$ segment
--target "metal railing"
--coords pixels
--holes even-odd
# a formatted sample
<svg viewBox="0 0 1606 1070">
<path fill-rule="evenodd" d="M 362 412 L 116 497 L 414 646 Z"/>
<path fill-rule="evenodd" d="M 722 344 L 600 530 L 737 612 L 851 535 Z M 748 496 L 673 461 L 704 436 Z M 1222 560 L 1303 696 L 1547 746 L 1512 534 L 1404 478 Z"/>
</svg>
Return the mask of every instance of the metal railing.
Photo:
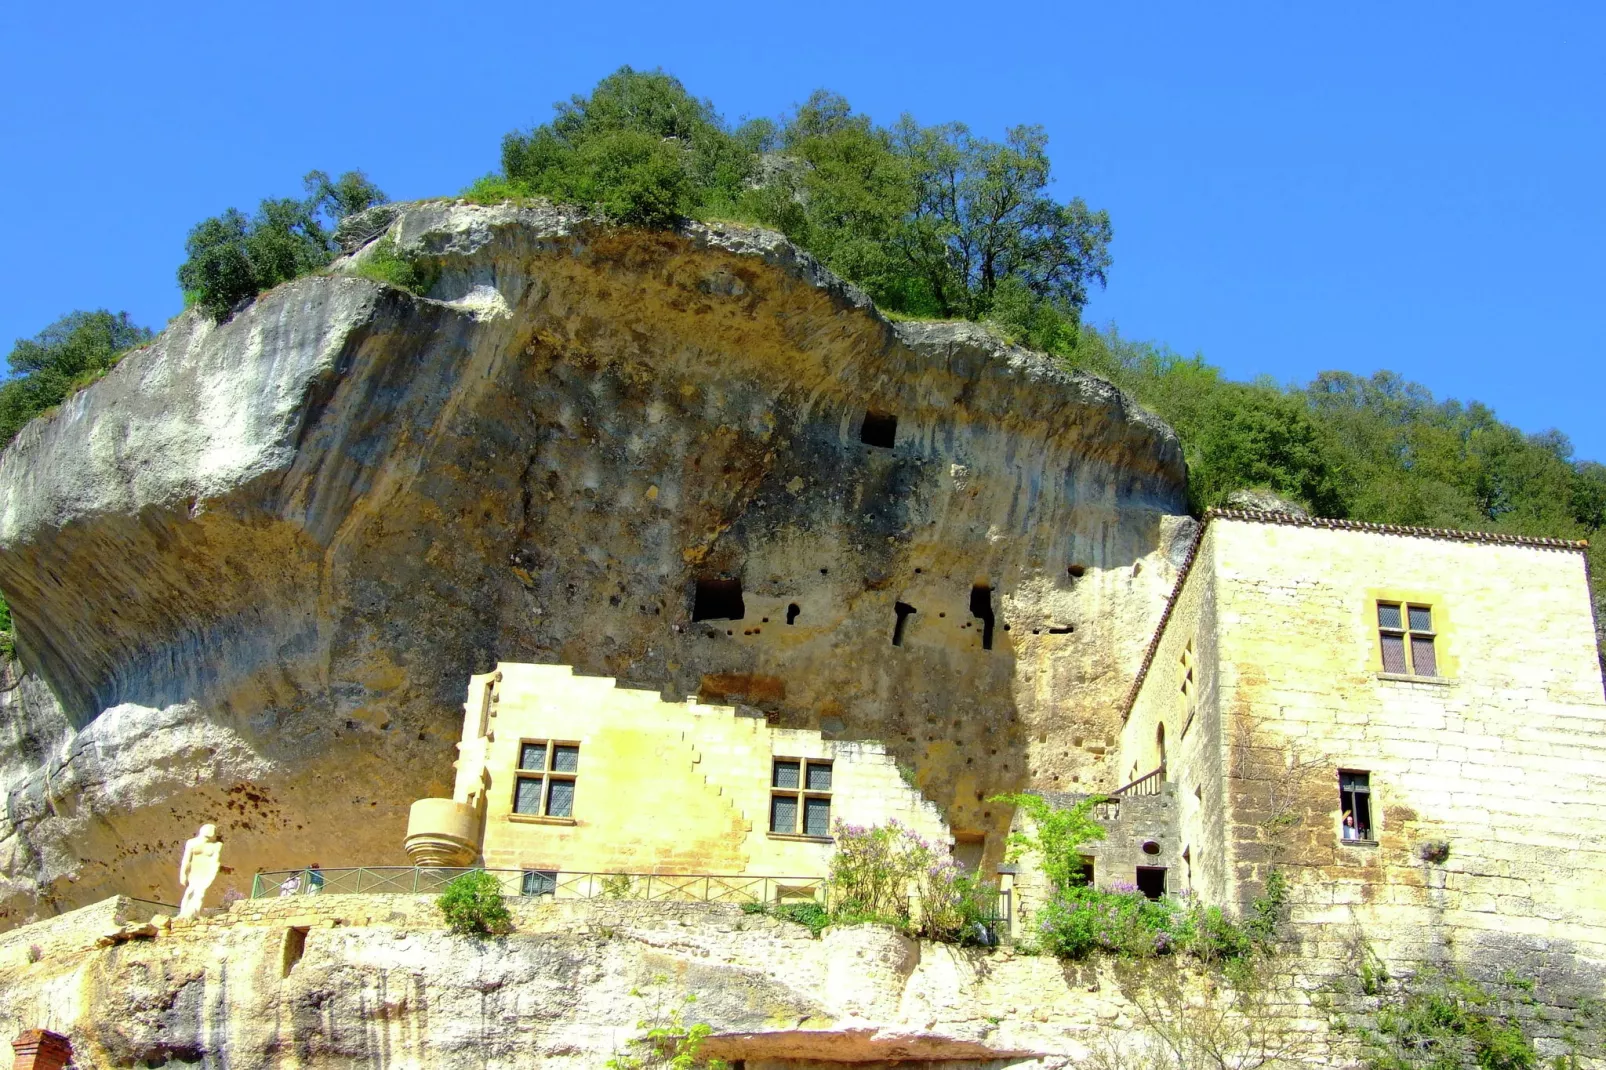
<svg viewBox="0 0 1606 1070">
<path fill-rule="evenodd" d="M 767 903 L 808 900 L 823 901 L 824 878 L 697 874 L 691 875 L 557 872 L 496 869 L 405 867 L 359 867 L 355 868 L 258 872 L 253 879 L 250 899 L 263 899 L 313 894 L 441 894 L 452 881 L 468 872 L 487 872 L 498 880 L 504 896 L 567 899 L 616 899 L 660 902 Z"/>
<path fill-rule="evenodd" d="M 1012 896 L 1011 890 L 1004 889 L 998 892 L 994 901 L 994 913 L 984 921 L 990 926 L 1002 925 L 1004 934 L 1008 933 L 1011 916 Z"/>
<path fill-rule="evenodd" d="M 1116 796 L 1132 797 L 1141 796 L 1155 796 L 1161 794 L 1161 788 L 1165 778 L 1166 768 L 1163 764 L 1154 770 L 1117 789 L 1112 794 Z"/>
</svg>

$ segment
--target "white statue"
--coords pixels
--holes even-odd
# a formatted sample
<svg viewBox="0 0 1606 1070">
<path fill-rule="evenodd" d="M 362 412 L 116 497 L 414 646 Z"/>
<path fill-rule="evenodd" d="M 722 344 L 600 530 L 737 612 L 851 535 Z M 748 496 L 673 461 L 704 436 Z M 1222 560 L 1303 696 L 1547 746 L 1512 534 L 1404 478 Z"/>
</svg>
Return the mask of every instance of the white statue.
<svg viewBox="0 0 1606 1070">
<path fill-rule="evenodd" d="M 214 824 L 206 824 L 201 826 L 196 836 L 186 842 L 179 870 L 179 881 L 185 888 L 178 913 L 181 918 L 194 916 L 201 910 L 204 896 L 219 872 L 221 844 Z"/>
</svg>

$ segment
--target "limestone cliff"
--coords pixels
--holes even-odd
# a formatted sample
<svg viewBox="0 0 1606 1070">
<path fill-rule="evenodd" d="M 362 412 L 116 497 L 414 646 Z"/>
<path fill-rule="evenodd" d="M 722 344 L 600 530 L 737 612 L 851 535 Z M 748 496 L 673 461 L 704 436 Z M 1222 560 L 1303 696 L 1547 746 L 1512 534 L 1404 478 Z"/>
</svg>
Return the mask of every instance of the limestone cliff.
<svg viewBox="0 0 1606 1070">
<path fill-rule="evenodd" d="M 561 662 L 661 690 L 762 707 L 776 723 L 887 742 L 957 829 L 999 832 L 1006 818 L 985 800 L 999 789 L 1116 782 L 1102 757 L 1117 731 L 1116 705 L 1148 641 L 1187 534 L 1182 459 L 1174 434 L 1111 387 L 961 324 L 893 323 L 776 234 L 728 226 L 655 233 L 607 228 L 569 211 L 441 202 L 398 211 L 387 233 L 431 281 L 424 297 L 355 274 L 371 243 L 330 270 L 268 292 L 221 326 L 192 313 L 17 439 L 0 458 L 0 585 L 11 602 L 25 677 L 4 699 L 1 922 L 122 892 L 172 899 L 176 848 L 201 820 L 219 819 L 236 885 L 257 866 L 398 862 L 408 802 L 447 790 L 465 679 L 499 660 Z"/>
<path fill-rule="evenodd" d="M 115 900 L 0 936 L 0 1027 L 10 1036 L 39 1024 L 70 1037 L 78 1065 L 108 1068 L 188 1064 L 237 1068 L 599 1068 L 615 1055 L 639 1054 L 637 1022 L 678 1011 L 713 1030 L 703 1052 L 758 1070 L 925 1068 L 932 1070 L 1047 1070 L 1086 1065 L 1145 1066 L 1144 1010 L 1128 994 L 1177 973 L 1170 959 L 1123 969 L 917 941 L 876 925 L 830 927 L 816 940 L 799 924 L 745 914 L 730 904 L 516 901 L 517 933 L 491 940 L 445 933 L 427 896 L 325 896 L 239 902 L 227 914 L 139 929 L 151 934 L 123 940 L 117 921 L 132 911 Z M 1224 1052 L 1228 1065 L 1257 1066 L 1269 1051 L 1298 1053 L 1313 1066 L 1354 1066 L 1353 1043 L 1329 1034 L 1327 1018 L 1298 986 L 1281 987 L 1252 1037 Z"/>
</svg>

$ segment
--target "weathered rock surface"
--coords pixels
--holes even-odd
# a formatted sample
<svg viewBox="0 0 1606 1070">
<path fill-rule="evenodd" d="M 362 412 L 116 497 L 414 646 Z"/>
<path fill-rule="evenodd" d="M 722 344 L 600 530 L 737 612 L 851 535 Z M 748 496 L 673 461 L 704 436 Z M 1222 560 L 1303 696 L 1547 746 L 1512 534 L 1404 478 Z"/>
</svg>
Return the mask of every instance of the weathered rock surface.
<svg viewBox="0 0 1606 1070">
<path fill-rule="evenodd" d="M 1140 1012 L 1127 995 L 1134 980 L 1109 968 L 911 940 L 880 926 L 829 927 L 817 940 L 798 924 L 743 914 L 734 906 L 596 901 L 515 905 L 518 932 L 484 941 L 444 933 L 428 897 L 356 895 L 248 901 L 217 917 L 173 922 L 154 937 L 95 947 L 96 919 L 71 915 L 0 936 L 0 1029 L 43 1026 L 70 1036 L 79 1065 L 112 1068 L 187 1063 L 255 1070 L 283 1067 L 600 1067 L 617 1054 L 640 1054 L 638 1020 L 665 1020 L 673 1010 L 714 1030 L 703 1052 L 771 1070 L 843 1065 L 1050 1068 L 1087 1065 L 1090 1053 L 1132 1060 L 1147 1044 Z M 1267 1047 L 1294 1052 L 1321 1066 L 1353 1065 L 1343 1038 L 1328 1039 L 1325 1019 L 1296 988 L 1267 1003 L 1277 1020 L 1261 1025 L 1267 1043 L 1224 1052 L 1252 1066 Z M 1168 960 L 1151 969 L 1175 971 Z"/>
<path fill-rule="evenodd" d="M 270 291 L 222 326 L 190 313 L 0 454 L 0 584 L 11 603 L 25 678 L 3 703 L 0 922 L 127 892 L 174 901 L 177 848 L 202 820 L 219 821 L 226 867 L 214 895 L 261 867 L 399 862 L 407 804 L 447 789 L 466 677 L 500 659 L 565 663 L 665 691 L 760 706 L 778 722 L 887 742 L 958 829 L 999 833 L 1006 818 L 985 800 L 1010 787 L 1112 786 L 1116 707 L 1148 640 L 1188 535 L 1182 459 L 1173 433 L 1111 387 L 961 324 L 893 324 L 777 235 L 743 228 L 693 227 L 680 235 L 609 229 L 562 210 L 428 203 L 397 212 L 388 233 L 434 277 L 426 298 L 350 274 L 370 245 L 332 270 Z M 692 621 L 698 579 L 740 579 L 746 614 L 740 621 Z M 860 442 L 867 410 L 897 417 L 892 449 Z M 900 647 L 891 646 L 895 601 L 916 607 Z"/>
</svg>

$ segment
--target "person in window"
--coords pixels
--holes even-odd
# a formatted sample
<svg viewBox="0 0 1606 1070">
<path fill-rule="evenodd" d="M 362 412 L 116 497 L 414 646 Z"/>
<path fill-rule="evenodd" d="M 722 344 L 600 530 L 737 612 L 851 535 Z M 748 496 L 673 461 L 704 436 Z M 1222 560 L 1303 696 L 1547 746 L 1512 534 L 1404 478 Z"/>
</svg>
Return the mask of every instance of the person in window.
<svg viewBox="0 0 1606 1070">
<path fill-rule="evenodd" d="M 325 879 L 317 863 L 312 863 L 307 872 L 307 894 L 318 894 L 325 885 Z"/>
<path fill-rule="evenodd" d="M 1356 840 L 1360 838 L 1352 811 L 1347 810 L 1343 812 L 1342 825 L 1342 839 L 1346 841 Z"/>
</svg>

